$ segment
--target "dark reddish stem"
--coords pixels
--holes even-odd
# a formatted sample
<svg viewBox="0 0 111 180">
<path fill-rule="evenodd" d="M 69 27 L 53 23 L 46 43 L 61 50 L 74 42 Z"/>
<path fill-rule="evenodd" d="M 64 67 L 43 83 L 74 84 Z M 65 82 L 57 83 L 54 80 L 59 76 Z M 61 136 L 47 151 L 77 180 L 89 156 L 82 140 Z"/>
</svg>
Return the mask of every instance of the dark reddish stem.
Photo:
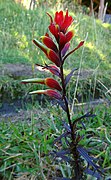
<svg viewBox="0 0 111 180">
<path fill-rule="evenodd" d="M 63 92 L 63 98 L 65 103 L 66 109 L 68 120 L 71 130 L 71 135 L 72 139 L 74 139 L 73 128 L 73 124 L 72 126 L 70 115 L 68 103 L 67 99 L 66 94 L 65 82 L 64 77 L 63 66 L 62 62 L 61 51 L 59 51 L 59 55 L 61 63 L 60 69 L 61 75 L 62 88 Z"/>
<path fill-rule="evenodd" d="M 61 51 L 59 51 L 59 55 L 61 63 L 60 69 L 61 75 L 62 88 L 63 92 L 63 98 L 65 103 L 67 116 L 68 117 L 68 121 L 70 126 L 71 132 L 71 140 L 72 138 L 71 148 L 74 160 L 75 163 L 72 165 L 74 170 L 74 179 L 79 180 L 80 180 L 81 174 L 80 176 L 81 172 L 80 174 L 80 168 L 78 160 L 79 159 L 77 149 L 76 143 L 75 130 L 73 127 L 73 124 L 72 124 L 70 115 L 68 101 L 66 95 L 65 81 L 64 77 L 63 66 L 63 60 L 61 56 Z"/>
</svg>

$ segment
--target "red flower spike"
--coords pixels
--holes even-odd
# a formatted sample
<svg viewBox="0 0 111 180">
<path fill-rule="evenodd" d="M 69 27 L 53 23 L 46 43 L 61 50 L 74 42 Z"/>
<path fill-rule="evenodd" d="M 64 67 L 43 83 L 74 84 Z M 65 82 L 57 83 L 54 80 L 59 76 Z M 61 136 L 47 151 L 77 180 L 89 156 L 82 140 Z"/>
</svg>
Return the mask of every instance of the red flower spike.
<svg viewBox="0 0 111 180">
<path fill-rule="evenodd" d="M 52 61 L 54 63 L 59 67 L 60 67 L 60 61 L 59 56 L 52 50 L 50 48 L 47 54 L 48 59 Z"/>
<path fill-rule="evenodd" d="M 62 99 L 61 93 L 60 95 L 57 91 L 54 90 L 49 89 L 45 90 L 39 90 L 28 93 L 32 95 L 35 94 L 44 94 L 56 99 L 60 99 L 58 100 Z"/>
<path fill-rule="evenodd" d="M 59 91 L 63 90 L 62 89 L 58 82 L 52 78 L 46 78 L 45 81 L 45 85 L 46 85 L 51 88 L 56 89 Z"/>
<path fill-rule="evenodd" d="M 68 9 L 66 12 L 66 15 L 63 14 L 63 11 L 57 12 L 55 13 L 54 22 L 51 16 L 47 13 L 50 18 L 51 23 L 50 24 L 49 29 L 52 34 L 53 34 L 59 44 L 59 34 L 61 31 L 64 35 L 65 34 L 68 28 L 71 24 L 73 22 L 73 18 L 72 17 L 68 15 Z M 73 37 L 71 34 L 71 38 Z M 67 40 L 66 42 L 68 42 Z"/>
<path fill-rule="evenodd" d="M 49 48 L 55 51 L 55 52 L 59 52 L 58 51 L 56 44 L 53 42 L 52 38 L 51 38 L 47 36 L 41 36 L 41 39 L 44 44 Z"/>
<path fill-rule="evenodd" d="M 61 52 L 63 58 L 64 55 L 65 57 L 65 55 L 68 50 L 70 46 L 70 42 L 68 42 L 68 44 L 67 42 Z"/>
</svg>

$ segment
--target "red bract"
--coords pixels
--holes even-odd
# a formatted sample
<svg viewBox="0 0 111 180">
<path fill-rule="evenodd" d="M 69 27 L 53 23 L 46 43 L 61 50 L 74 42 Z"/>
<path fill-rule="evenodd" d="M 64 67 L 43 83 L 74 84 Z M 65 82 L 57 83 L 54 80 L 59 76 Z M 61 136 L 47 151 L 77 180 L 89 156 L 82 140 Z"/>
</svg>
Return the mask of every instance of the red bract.
<svg viewBox="0 0 111 180">
<path fill-rule="evenodd" d="M 49 48 L 45 46 L 37 40 L 35 40 L 34 38 L 33 43 L 37 46 L 45 53 L 49 60 L 50 60 L 58 66 L 60 66 L 60 61 L 59 57 L 57 53 L 51 49 L 49 49 Z"/>
<path fill-rule="evenodd" d="M 66 43 L 66 37 L 61 31 L 59 34 L 59 47 L 61 51 Z"/>
<path fill-rule="evenodd" d="M 49 26 L 49 29 L 52 34 L 53 34 L 57 41 L 58 43 L 59 37 L 59 26 L 54 24 L 55 23 L 51 23 Z"/>
<path fill-rule="evenodd" d="M 67 32 L 66 37 L 66 42 L 69 42 L 72 38 L 74 35 L 74 30 L 69 30 L 71 31 Z"/>
<path fill-rule="evenodd" d="M 61 51 L 64 47 L 65 45 L 65 44 L 71 40 L 74 35 L 74 31 L 72 31 L 74 30 L 70 31 L 66 34 L 65 34 L 61 32 L 59 34 L 59 47 Z"/>
<path fill-rule="evenodd" d="M 33 94 L 44 94 L 56 99 L 60 99 L 58 100 L 62 99 L 61 93 L 60 95 L 57 91 L 49 89 L 48 89 L 46 90 L 39 90 L 31 92 L 30 91 L 31 96 Z"/>
<path fill-rule="evenodd" d="M 56 89 L 60 91 L 62 90 L 62 89 L 58 82 L 52 78 L 46 78 L 45 80 L 45 84 L 51 88 Z"/>
<path fill-rule="evenodd" d="M 59 67 L 60 67 L 61 62 L 60 61 L 58 54 L 53 51 L 54 50 L 49 49 L 47 53 L 47 55 L 48 59 L 49 59 Z"/>
<path fill-rule="evenodd" d="M 47 69 L 53 74 L 59 77 L 60 77 L 60 69 L 56 66 L 52 65 L 48 65 L 50 66 L 47 66 Z"/>
<path fill-rule="evenodd" d="M 55 51 L 56 52 L 58 52 L 57 46 L 56 45 L 53 41 L 51 37 L 45 36 L 41 36 L 41 39 L 44 44 L 49 48 Z"/>
</svg>

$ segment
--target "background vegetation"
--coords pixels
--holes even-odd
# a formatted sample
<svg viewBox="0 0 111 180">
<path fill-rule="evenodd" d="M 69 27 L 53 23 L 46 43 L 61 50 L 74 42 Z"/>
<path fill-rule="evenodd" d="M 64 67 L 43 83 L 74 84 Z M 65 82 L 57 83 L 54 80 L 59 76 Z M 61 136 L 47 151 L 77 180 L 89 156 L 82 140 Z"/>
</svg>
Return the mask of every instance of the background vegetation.
<svg viewBox="0 0 111 180">
<path fill-rule="evenodd" d="M 80 40 L 86 40 L 84 47 L 75 52 L 71 57 L 65 66 L 67 72 L 74 67 L 80 68 L 81 72 L 85 72 L 77 81 L 78 77 L 77 73 L 72 79 L 71 85 L 68 88 L 68 94 L 71 98 L 71 104 L 75 96 L 78 103 L 79 99 L 87 101 L 97 98 L 101 98 L 105 100 L 104 105 L 98 105 L 93 111 L 98 115 L 95 119 L 87 121 L 86 125 L 89 136 L 88 141 L 86 135 L 86 142 L 85 146 L 90 147 L 89 142 L 90 140 L 92 145 L 96 147 L 93 151 L 94 155 L 99 159 L 100 164 L 106 171 L 106 177 L 111 176 L 111 136 L 110 132 L 111 128 L 111 109 L 106 102 L 110 103 L 111 99 L 111 91 L 110 93 L 111 84 L 111 25 L 102 22 L 86 15 L 87 8 L 75 6 L 73 2 L 68 4 L 64 3 L 58 3 L 53 1 L 48 3 L 43 2 L 38 4 L 37 8 L 33 10 L 28 10 L 24 7 L 16 3 L 12 0 L 0 0 L 0 65 L 2 68 L 7 64 L 23 64 L 31 66 L 33 70 L 35 62 L 41 64 L 47 61 L 42 53 L 32 43 L 33 38 L 38 38 L 43 35 L 48 31 L 47 27 L 49 22 L 46 12 L 53 14 L 57 10 L 68 8 L 70 13 L 74 18 L 75 37 L 72 42 L 72 47 L 76 46 Z M 64 116 L 59 108 L 51 107 L 46 99 L 45 107 L 43 110 L 39 104 L 28 106 L 27 109 L 31 110 L 29 122 L 26 118 L 22 123 L 17 121 L 15 125 L 12 121 L 10 117 L 7 122 L 0 122 L 0 170 L 1 178 L 6 179 L 14 179 L 26 177 L 26 179 L 50 179 L 52 175 L 59 173 L 64 175 L 68 174 L 70 178 L 70 167 L 66 164 L 62 164 L 58 167 L 55 162 L 50 162 L 49 157 L 44 157 L 44 153 L 46 153 L 52 149 L 51 144 L 53 140 L 61 131 L 61 122 L 60 115 Z M 12 94 L 14 97 L 13 88 L 18 92 L 20 97 L 23 90 L 26 94 L 32 87 L 22 87 L 20 83 L 20 79 L 15 80 L 14 78 L 6 75 L 5 77 L 3 72 L 0 78 L 0 83 L 1 93 Z M 74 118 L 82 114 L 85 108 L 81 107 L 75 114 Z M 34 113 L 35 108 L 38 109 L 38 113 Z M 39 77 L 43 76 L 40 72 Z M 85 135 L 86 132 L 80 131 Z M 74 88 L 77 84 L 77 89 Z M 51 109 L 50 113 L 48 109 Z"/>
</svg>

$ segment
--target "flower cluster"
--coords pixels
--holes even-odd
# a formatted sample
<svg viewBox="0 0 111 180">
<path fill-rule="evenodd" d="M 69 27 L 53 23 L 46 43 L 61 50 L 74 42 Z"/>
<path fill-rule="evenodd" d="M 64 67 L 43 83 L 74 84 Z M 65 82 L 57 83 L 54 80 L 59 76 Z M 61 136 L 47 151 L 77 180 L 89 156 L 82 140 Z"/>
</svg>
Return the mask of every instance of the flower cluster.
<svg viewBox="0 0 111 180">
<path fill-rule="evenodd" d="M 73 23 L 73 19 L 72 16 L 69 16 L 68 11 L 67 9 L 65 14 L 64 15 L 63 11 L 57 12 L 55 14 L 54 20 L 48 12 L 47 14 L 50 19 L 50 23 L 49 28 L 48 26 L 50 32 L 54 38 L 54 39 L 47 33 L 43 36 L 40 37 L 41 42 L 35 39 L 33 41 L 34 44 L 38 47 L 44 52 L 46 56 L 53 64 L 43 66 L 36 64 L 37 67 L 41 68 L 46 71 L 48 71 L 57 76 L 60 78 L 61 78 L 61 67 L 63 64 L 65 59 L 74 51 L 83 45 L 83 41 L 74 49 L 71 52 L 67 53 L 68 49 L 69 51 L 70 44 L 70 40 L 73 38 L 74 34 L 74 30 L 72 29 L 68 31 L 69 26 Z M 58 92 L 56 91 L 62 91 L 62 87 L 60 85 L 56 80 L 52 78 L 48 78 L 44 79 L 35 78 L 33 79 L 24 80 L 21 82 L 25 84 L 28 83 L 36 83 L 43 84 L 47 86 L 52 89 L 41 90 L 32 92 L 29 94 L 36 94 L 34 93 L 41 94 L 45 94 L 49 96 L 57 99 L 61 99 L 62 95 Z"/>
</svg>

